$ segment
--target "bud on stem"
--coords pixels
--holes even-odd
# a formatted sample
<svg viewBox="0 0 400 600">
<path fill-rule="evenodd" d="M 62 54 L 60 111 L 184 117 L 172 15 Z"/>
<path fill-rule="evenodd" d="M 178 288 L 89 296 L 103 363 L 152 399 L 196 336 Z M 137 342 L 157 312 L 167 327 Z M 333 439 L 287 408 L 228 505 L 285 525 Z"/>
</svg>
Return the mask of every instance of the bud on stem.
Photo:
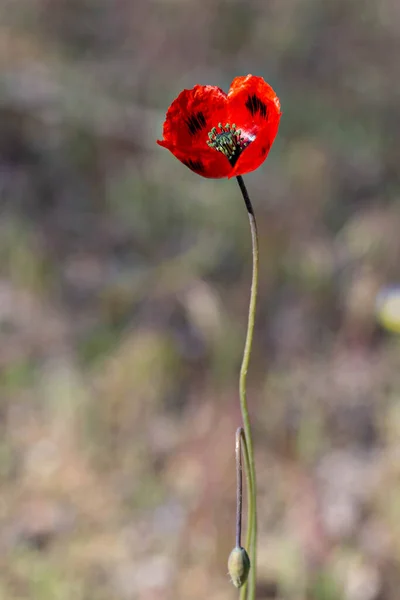
<svg viewBox="0 0 400 600">
<path fill-rule="evenodd" d="M 250 560 L 248 555 L 245 549 L 241 547 L 235 547 L 230 554 L 228 561 L 228 571 L 231 578 L 233 584 L 236 588 L 240 588 L 244 585 L 247 580 L 250 568 Z"/>
</svg>

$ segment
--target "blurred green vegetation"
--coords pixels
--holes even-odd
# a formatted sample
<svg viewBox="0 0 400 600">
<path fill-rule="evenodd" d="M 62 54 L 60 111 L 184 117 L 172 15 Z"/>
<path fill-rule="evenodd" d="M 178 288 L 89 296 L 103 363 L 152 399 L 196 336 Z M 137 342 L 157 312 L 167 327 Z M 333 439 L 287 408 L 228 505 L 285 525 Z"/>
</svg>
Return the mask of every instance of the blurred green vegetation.
<svg viewBox="0 0 400 600">
<path fill-rule="evenodd" d="M 399 341 L 376 322 L 378 292 L 400 281 L 400 151 L 398 141 L 400 114 L 398 69 L 400 14 L 397 0 L 273 0 L 184 0 L 20 0 L 0 3 L 0 599 L 159 600 L 237 597 L 226 576 L 226 561 L 234 540 L 234 433 L 240 421 L 237 399 L 237 380 L 245 330 L 251 265 L 247 217 L 234 181 L 201 179 L 156 145 L 168 105 L 182 88 L 208 82 L 227 89 L 234 76 L 250 73 L 264 76 L 281 98 L 283 114 L 280 132 L 266 164 L 246 179 L 258 219 L 261 249 L 261 285 L 249 393 L 256 440 L 260 522 L 259 599 L 316 600 L 397 600 L 400 582 L 399 475 L 400 404 Z"/>
</svg>

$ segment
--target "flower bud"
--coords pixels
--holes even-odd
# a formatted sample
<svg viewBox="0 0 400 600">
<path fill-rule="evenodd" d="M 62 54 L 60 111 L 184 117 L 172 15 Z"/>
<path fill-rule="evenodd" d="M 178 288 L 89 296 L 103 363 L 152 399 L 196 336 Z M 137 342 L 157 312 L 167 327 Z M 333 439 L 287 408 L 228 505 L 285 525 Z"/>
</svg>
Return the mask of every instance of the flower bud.
<svg viewBox="0 0 400 600">
<path fill-rule="evenodd" d="M 228 561 L 228 571 L 233 584 L 237 589 L 243 586 L 247 580 L 248 575 L 250 568 L 250 560 L 248 555 L 246 551 L 243 547 L 235 547 L 230 554 Z"/>
</svg>

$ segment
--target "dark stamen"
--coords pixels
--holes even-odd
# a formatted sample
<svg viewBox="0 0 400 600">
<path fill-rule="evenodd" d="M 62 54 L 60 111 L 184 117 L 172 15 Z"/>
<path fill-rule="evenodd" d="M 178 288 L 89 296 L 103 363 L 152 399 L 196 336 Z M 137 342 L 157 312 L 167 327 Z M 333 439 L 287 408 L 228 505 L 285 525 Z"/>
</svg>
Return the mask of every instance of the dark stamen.
<svg viewBox="0 0 400 600">
<path fill-rule="evenodd" d="M 220 122 L 218 126 L 219 132 L 216 127 L 211 128 L 213 129 L 208 133 L 209 139 L 207 143 L 210 147 L 224 154 L 228 159 L 231 165 L 234 166 L 243 150 L 249 145 L 254 138 L 250 138 L 249 136 L 244 136 L 241 131 L 236 129 L 236 125 L 234 123 L 231 127 L 228 122 L 224 127 Z"/>
<path fill-rule="evenodd" d="M 203 113 L 201 112 L 196 113 L 198 114 L 192 115 L 186 120 L 186 123 L 189 129 L 191 135 L 195 135 L 195 134 L 203 129 L 206 125 L 206 120 Z"/>
<path fill-rule="evenodd" d="M 268 118 L 268 110 L 266 104 L 255 94 L 249 96 L 247 101 L 245 104 L 246 108 L 250 111 L 253 117 L 258 111 L 263 118 Z"/>
</svg>

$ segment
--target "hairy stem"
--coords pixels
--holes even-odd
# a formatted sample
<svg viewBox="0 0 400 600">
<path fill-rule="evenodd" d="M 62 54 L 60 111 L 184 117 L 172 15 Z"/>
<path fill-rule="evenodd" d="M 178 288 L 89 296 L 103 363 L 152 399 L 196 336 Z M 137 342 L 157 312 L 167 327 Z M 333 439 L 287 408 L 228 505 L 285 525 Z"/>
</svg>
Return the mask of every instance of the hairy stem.
<svg viewBox="0 0 400 600">
<path fill-rule="evenodd" d="M 246 382 L 252 346 L 254 329 L 258 283 L 258 271 L 259 255 L 257 225 L 252 205 L 242 177 L 238 175 L 237 180 L 247 209 L 251 232 L 253 265 L 247 331 L 243 357 L 240 372 L 239 388 L 240 402 L 247 453 L 245 451 L 245 466 L 248 470 L 249 495 L 248 512 L 248 525 L 247 540 L 251 566 L 247 588 L 247 600 L 255 600 L 256 574 L 257 524 L 256 489 L 256 479 L 253 443 L 247 401 Z"/>
</svg>

